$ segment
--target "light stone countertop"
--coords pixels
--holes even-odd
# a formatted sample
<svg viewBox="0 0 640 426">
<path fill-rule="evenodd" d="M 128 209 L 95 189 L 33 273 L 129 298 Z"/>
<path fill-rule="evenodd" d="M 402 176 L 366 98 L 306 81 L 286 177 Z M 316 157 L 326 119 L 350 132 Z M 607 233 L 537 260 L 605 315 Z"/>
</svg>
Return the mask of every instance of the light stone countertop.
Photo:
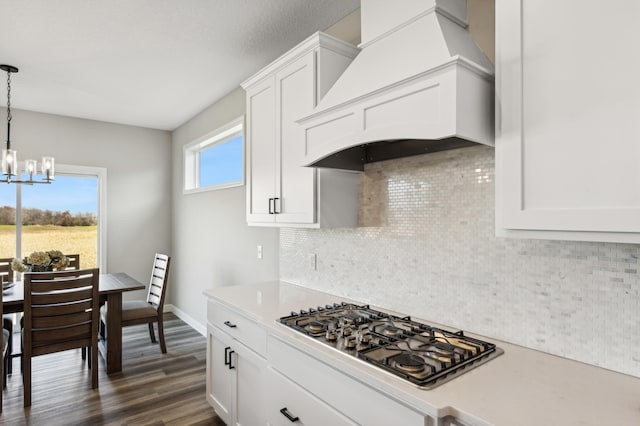
<svg viewBox="0 0 640 426">
<path fill-rule="evenodd" d="M 248 285 L 217 288 L 205 291 L 205 295 L 223 302 L 239 312 L 263 325 L 271 333 L 294 343 L 296 348 L 329 364 L 340 371 L 385 393 L 407 405 L 434 417 L 450 415 L 472 425 L 514 426 L 581 425 L 602 426 L 606 425 L 631 426 L 640 425 L 640 379 L 501 341 L 472 334 L 470 329 L 464 333 L 491 342 L 504 350 L 504 354 L 431 390 L 422 390 L 393 375 L 320 343 L 277 322 L 279 318 L 300 310 L 341 301 L 359 303 L 355 301 L 280 281 Z M 444 325 L 413 318 L 430 325 L 455 330 Z M 382 307 L 372 307 L 386 312 L 395 313 Z"/>
</svg>

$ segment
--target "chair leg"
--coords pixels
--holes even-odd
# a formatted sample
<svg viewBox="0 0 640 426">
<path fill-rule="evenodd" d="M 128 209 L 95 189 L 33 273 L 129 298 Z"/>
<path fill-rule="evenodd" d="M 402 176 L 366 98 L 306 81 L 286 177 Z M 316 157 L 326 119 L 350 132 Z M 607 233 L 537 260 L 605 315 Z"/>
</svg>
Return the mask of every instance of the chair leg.
<svg viewBox="0 0 640 426">
<path fill-rule="evenodd" d="M 158 331 L 160 342 L 161 350 L 163 354 L 167 352 L 165 340 L 164 336 L 163 323 L 163 318 L 161 313 L 158 318 Z"/>
<path fill-rule="evenodd" d="M 12 365 L 13 343 L 13 332 L 11 331 L 8 343 L 6 369 L 4 373 L 5 375 L 8 374 L 12 374 Z"/>
<path fill-rule="evenodd" d="M 154 332 L 153 323 L 151 322 L 149 322 L 148 325 L 150 337 L 152 343 L 156 343 L 155 333 Z"/>
<path fill-rule="evenodd" d="M 3 328 L 9 332 L 9 338 L 7 344 L 7 351 L 8 355 L 7 370 L 5 370 L 5 374 L 12 374 L 12 361 L 11 354 L 13 354 L 13 321 L 11 317 L 7 316 L 8 317 L 3 317 Z"/>
<path fill-rule="evenodd" d="M 32 379 L 31 376 L 31 358 L 30 354 L 27 355 L 23 353 L 23 371 L 24 393 L 24 407 L 27 407 L 31 406 Z"/>
<path fill-rule="evenodd" d="M 7 383 L 8 368 L 11 357 L 10 353 L 7 352 L 3 357 L 2 364 L 3 362 L 2 376 L 3 384 L 2 389 L 6 389 Z M 0 407 L 1 409 L 1 404 Z"/>
<path fill-rule="evenodd" d="M 98 388 L 98 350 L 97 346 L 92 346 L 89 348 L 90 354 L 90 359 L 89 363 L 91 371 L 92 377 L 92 389 Z"/>
</svg>

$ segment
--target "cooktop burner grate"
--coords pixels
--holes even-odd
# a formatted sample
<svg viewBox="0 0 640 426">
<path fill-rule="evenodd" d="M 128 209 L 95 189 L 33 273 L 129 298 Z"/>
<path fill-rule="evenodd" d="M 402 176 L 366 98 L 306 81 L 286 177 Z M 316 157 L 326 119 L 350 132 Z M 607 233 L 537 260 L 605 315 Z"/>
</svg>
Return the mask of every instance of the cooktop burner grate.
<svg viewBox="0 0 640 426">
<path fill-rule="evenodd" d="M 280 318 L 281 323 L 336 349 L 349 354 L 398 376 L 422 388 L 429 389 L 441 384 L 503 353 L 503 351 L 491 343 L 465 336 L 462 331 L 452 332 L 414 321 L 409 317 L 399 317 L 372 309 L 367 305 L 357 305 L 343 302 L 293 313 L 288 316 Z"/>
</svg>

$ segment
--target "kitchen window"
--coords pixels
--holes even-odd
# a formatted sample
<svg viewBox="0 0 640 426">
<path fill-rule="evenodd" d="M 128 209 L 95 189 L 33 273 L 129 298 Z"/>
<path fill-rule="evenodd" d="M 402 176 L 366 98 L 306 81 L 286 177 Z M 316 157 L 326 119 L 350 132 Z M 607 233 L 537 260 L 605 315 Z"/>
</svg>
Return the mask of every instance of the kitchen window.
<svg viewBox="0 0 640 426">
<path fill-rule="evenodd" d="M 190 143 L 184 147 L 184 193 L 191 193 L 240 186 L 244 185 L 244 141 L 243 130 L 244 116 L 237 119 Z"/>
</svg>

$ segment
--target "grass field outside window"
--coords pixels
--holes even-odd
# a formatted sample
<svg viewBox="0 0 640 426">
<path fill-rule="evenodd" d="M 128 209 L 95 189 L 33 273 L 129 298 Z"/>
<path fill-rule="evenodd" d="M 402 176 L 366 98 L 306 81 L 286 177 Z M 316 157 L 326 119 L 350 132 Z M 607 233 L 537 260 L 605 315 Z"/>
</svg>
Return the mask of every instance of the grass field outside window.
<svg viewBox="0 0 640 426">
<path fill-rule="evenodd" d="M 68 227 L 49 225 L 22 226 L 22 249 L 23 257 L 35 251 L 59 250 L 66 254 L 79 254 L 81 262 L 80 267 L 84 269 L 97 267 L 97 226 L 74 226 Z M 16 225 L 0 225 L 0 257 L 15 257 L 15 231 Z"/>
</svg>

